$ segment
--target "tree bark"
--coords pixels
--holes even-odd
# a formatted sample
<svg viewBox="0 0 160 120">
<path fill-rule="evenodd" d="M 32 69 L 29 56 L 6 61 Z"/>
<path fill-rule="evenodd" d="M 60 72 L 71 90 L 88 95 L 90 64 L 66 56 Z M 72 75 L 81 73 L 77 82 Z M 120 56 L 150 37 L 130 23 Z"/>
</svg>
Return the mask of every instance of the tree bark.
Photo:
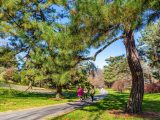
<svg viewBox="0 0 160 120">
<path fill-rule="evenodd" d="M 132 76 L 132 86 L 128 102 L 125 109 L 125 112 L 130 113 L 141 113 L 142 111 L 142 104 L 144 92 L 144 83 L 143 72 L 140 62 L 136 47 L 135 45 L 134 34 L 132 30 L 128 30 L 130 31 L 126 31 L 125 34 L 126 35 L 124 41 L 128 63 Z"/>
<path fill-rule="evenodd" d="M 30 81 L 29 84 L 28 88 L 25 90 L 25 92 L 29 90 L 30 88 L 32 91 L 32 81 Z"/>
<path fill-rule="evenodd" d="M 30 81 L 29 86 L 29 87 L 32 91 L 32 83 L 33 85 L 32 81 Z"/>
<path fill-rule="evenodd" d="M 61 98 L 62 94 L 62 86 L 58 86 L 57 84 L 56 89 L 56 98 Z"/>
</svg>

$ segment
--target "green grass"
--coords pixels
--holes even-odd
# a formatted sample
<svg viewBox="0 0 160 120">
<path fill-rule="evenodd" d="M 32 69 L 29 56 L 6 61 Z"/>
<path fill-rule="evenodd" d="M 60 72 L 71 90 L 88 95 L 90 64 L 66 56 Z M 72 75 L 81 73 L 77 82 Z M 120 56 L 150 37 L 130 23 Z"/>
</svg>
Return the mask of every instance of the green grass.
<svg viewBox="0 0 160 120">
<path fill-rule="evenodd" d="M 160 120 L 160 118 L 150 118 L 147 116 L 135 116 L 126 114 L 118 115 L 114 114 L 110 114 L 109 112 L 117 110 L 123 110 L 126 103 L 128 99 L 128 93 L 121 93 L 123 94 L 110 90 L 109 89 L 109 94 L 105 99 L 98 102 L 92 105 L 81 108 L 63 116 L 62 116 L 55 118 L 50 119 L 53 120 L 150 120 L 148 119 L 156 120 Z M 144 99 L 143 105 L 144 111 L 160 112 L 160 94 L 158 93 L 156 94 L 145 94 Z"/>
<path fill-rule="evenodd" d="M 6 89 L 0 88 L 0 112 L 12 110 L 24 109 L 29 108 L 44 106 L 49 105 L 57 104 L 62 103 L 75 101 L 77 99 L 76 90 L 68 91 L 63 92 L 64 96 L 64 98 L 59 100 L 55 99 L 55 94 L 46 94 L 23 92 L 21 92 L 13 90 L 13 94 L 10 90 Z"/>
</svg>

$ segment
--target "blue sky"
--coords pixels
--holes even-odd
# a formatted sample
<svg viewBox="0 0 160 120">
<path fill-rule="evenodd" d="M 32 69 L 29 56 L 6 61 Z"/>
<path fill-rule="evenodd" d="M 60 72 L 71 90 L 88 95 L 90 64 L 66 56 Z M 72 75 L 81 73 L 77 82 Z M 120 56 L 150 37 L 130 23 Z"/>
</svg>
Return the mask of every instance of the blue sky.
<svg viewBox="0 0 160 120">
<path fill-rule="evenodd" d="M 123 43 L 123 40 L 119 40 L 117 41 L 112 44 L 102 52 L 98 55 L 96 61 L 94 62 L 97 67 L 103 69 L 103 68 L 106 64 L 105 59 L 111 57 L 112 55 L 112 57 L 124 54 L 126 54 L 125 47 Z M 135 40 L 136 40 L 141 37 L 141 36 L 140 32 L 136 32 L 138 33 L 135 33 Z M 97 50 L 92 50 L 91 52 L 92 56 Z"/>
<path fill-rule="evenodd" d="M 108 47 L 102 52 L 98 55 L 95 62 L 94 62 L 97 67 L 102 69 L 105 64 L 106 66 L 105 59 L 111 57 L 112 56 L 116 56 L 120 55 L 125 54 L 125 47 L 122 40 L 118 40 L 120 41 L 117 41 L 112 44 Z M 91 54 L 93 54 L 98 50 L 91 50 Z"/>
</svg>

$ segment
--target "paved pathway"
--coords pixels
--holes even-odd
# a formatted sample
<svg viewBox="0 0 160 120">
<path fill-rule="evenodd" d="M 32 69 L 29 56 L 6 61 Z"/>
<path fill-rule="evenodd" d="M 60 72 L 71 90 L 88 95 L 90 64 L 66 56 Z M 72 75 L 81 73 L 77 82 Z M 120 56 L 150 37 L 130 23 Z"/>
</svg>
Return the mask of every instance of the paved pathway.
<svg viewBox="0 0 160 120">
<path fill-rule="evenodd" d="M 25 110 L 21 110 L 12 112 L 6 112 L 0 113 L 0 120 L 43 120 L 47 118 L 48 117 L 52 117 L 50 116 L 54 117 L 68 113 L 78 108 L 83 107 L 83 106 L 92 104 L 92 103 L 89 98 L 88 100 L 81 102 L 75 102 L 67 103 L 56 105 L 49 106 L 45 107 L 29 109 Z M 97 101 L 104 98 L 107 95 L 105 94 L 101 95 L 99 95 L 95 96 L 95 101 Z"/>
</svg>

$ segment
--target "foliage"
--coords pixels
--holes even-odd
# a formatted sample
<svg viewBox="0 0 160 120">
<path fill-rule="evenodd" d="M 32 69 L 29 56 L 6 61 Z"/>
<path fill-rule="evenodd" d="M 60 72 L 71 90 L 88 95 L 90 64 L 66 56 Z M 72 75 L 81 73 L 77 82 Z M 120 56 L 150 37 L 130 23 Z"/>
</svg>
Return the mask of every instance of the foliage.
<svg viewBox="0 0 160 120">
<path fill-rule="evenodd" d="M 111 57 L 107 59 L 106 60 L 107 65 L 104 67 L 104 73 L 105 81 L 108 82 L 113 82 L 119 80 L 131 80 L 131 75 L 128 64 L 126 59 L 123 55 L 121 56 Z"/>
<path fill-rule="evenodd" d="M 11 67 L 11 68 L 4 69 L 6 70 L 2 73 L 4 74 L 0 74 L 3 75 L 3 79 L 7 82 L 11 81 L 10 82 L 20 83 L 21 81 L 21 77 L 18 72 L 15 68 Z"/>
<path fill-rule="evenodd" d="M 139 48 L 140 54 L 144 60 L 148 62 L 149 65 L 152 69 L 152 71 L 151 71 L 153 75 L 156 79 L 160 79 L 160 68 L 159 70 L 160 66 L 160 34 L 159 36 L 160 31 L 159 26 L 160 28 L 160 21 L 157 21 L 159 22 L 153 24 L 153 23 L 148 26 L 143 32 L 142 30 L 142 38 L 140 39 L 141 45 L 140 43 Z"/>
<path fill-rule="evenodd" d="M 6 81 L 11 80 L 13 80 L 13 75 L 15 71 L 14 68 L 8 68 L 7 70 L 6 68 L 5 75 L 4 73 L 3 77 Z"/>
<path fill-rule="evenodd" d="M 4 67 L 0 67 L 0 80 L 3 80 L 3 76 L 5 72 L 5 68 Z"/>
<path fill-rule="evenodd" d="M 97 69 L 97 71 L 96 71 L 94 76 L 92 75 L 90 75 L 88 79 L 89 79 L 90 83 L 94 86 L 98 88 L 100 87 L 104 87 L 104 79 L 103 70 L 101 69 Z"/>
<path fill-rule="evenodd" d="M 0 46 L 0 67 L 2 67 L 7 68 L 16 66 L 16 62 L 15 53 L 12 49 L 7 46 L 5 47 Z"/>
<path fill-rule="evenodd" d="M 0 67 L 0 73 L 4 72 L 5 70 L 5 68 L 4 67 Z"/>
<path fill-rule="evenodd" d="M 84 86 L 89 86 L 91 84 L 89 80 L 88 79 L 89 76 L 94 76 L 97 70 L 96 66 L 90 61 L 86 61 L 82 62 L 76 67 L 72 70 L 72 80 L 68 82 L 70 83 L 74 86 L 78 84 Z"/>
<path fill-rule="evenodd" d="M 16 56 L 15 56 L 16 54 L 14 50 L 13 52 L 13 49 L 8 46 L 0 46 L 0 79 L 3 80 L 7 80 L 5 81 L 12 80 L 13 80 L 13 77 L 14 69 L 17 65 Z"/>
<path fill-rule="evenodd" d="M 158 83 L 149 83 L 151 84 L 146 84 L 144 88 L 145 93 L 160 93 L 160 84 Z"/>
<path fill-rule="evenodd" d="M 112 86 L 112 89 L 122 93 L 123 92 L 130 86 L 131 82 L 130 80 L 117 80 L 119 81 L 115 81 Z"/>
<path fill-rule="evenodd" d="M 77 39 L 77 36 L 71 36 L 71 32 L 68 28 L 67 23 L 57 22 L 63 20 L 67 18 L 67 9 L 61 6 L 57 6 L 57 3 L 61 4 L 65 2 L 55 1 L 22 1 L 18 0 L 14 2 L 10 0 L 5 0 L 1 5 L 1 27 L 0 31 L 3 35 L 3 37 L 9 37 L 10 44 L 15 50 L 17 54 L 24 54 L 23 56 L 19 55 L 19 59 L 23 65 L 21 65 L 22 70 L 21 73 L 22 77 L 22 82 L 33 81 L 37 82 L 44 81 L 47 83 L 51 83 L 52 87 L 55 86 L 61 86 L 65 84 L 69 81 L 71 81 L 72 74 L 72 70 L 80 61 L 79 56 L 88 54 L 85 46 L 83 42 L 80 42 L 80 39 Z"/>
<path fill-rule="evenodd" d="M 21 83 L 21 76 L 19 71 L 15 71 L 13 74 L 13 78 L 12 81 L 16 83 Z"/>
</svg>

